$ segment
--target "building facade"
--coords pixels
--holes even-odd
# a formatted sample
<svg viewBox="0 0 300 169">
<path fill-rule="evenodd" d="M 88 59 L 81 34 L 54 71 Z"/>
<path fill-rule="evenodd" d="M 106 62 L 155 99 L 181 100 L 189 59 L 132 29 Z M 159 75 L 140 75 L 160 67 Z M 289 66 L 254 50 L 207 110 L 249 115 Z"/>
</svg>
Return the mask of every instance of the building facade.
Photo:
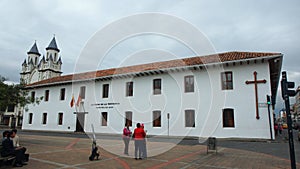
<svg viewBox="0 0 300 169">
<path fill-rule="evenodd" d="M 75 74 L 54 77 L 28 84 L 27 89 L 33 98 L 43 96 L 44 100 L 39 105 L 33 104 L 28 106 L 28 111 L 24 113 L 22 129 L 27 130 L 36 130 L 77 132 L 92 132 L 92 124 L 96 133 L 121 134 L 124 126 L 128 124 L 134 128 L 137 122 L 144 123 L 148 135 L 208 137 L 213 136 L 221 138 L 256 138 L 271 139 L 270 127 L 274 139 L 273 122 L 268 119 L 273 119 L 272 114 L 268 114 L 266 103 L 266 95 L 276 96 L 283 55 L 279 53 L 231 52 L 217 54 L 139 65 Z"/>
<path fill-rule="evenodd" d="M 297 94 L 296 92 L 295 98 L 295 102 L 293 106 L 293 109 L 292 109 L 294 113 L 294 118 L 296 121 L 300 121 L 300 86 L 298 86 L 296 90 Z"/>
<path fill-rule="evenodd" d="M 6 109 L 2 110 L 0 110 L 0 113 L 1 125 L 7 126 L 13 128 L 17 127 L 21 127 L 22 126 L 23 108 L 21 106 L 9 105 Z"/>
</svg>

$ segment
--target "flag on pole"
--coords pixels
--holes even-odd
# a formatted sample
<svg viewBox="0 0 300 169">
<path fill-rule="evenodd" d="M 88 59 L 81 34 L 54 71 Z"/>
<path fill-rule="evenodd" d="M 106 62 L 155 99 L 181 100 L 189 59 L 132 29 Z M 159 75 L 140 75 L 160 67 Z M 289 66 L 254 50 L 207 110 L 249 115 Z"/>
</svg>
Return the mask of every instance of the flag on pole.
<svg viewBox="0 0 300 169">
<path fill-rule="evenodd" d="M 80 94 L 79 94 L 76 104 L 77 108 L 79 106 L 82 99 L 81 98 Z"/>
<path fill-rule="evenodd" d="M 96 137 L 93 124 L 91 124 L 93 136 L 93 141 L 96 141 Z"/>
<path fill-rule="evenodd" d="M 73 93 L 72 98 L 70 104 L 71 107 L 73 107 L 75 103 L 75 100 L 74 95 Z"/>
</svg>

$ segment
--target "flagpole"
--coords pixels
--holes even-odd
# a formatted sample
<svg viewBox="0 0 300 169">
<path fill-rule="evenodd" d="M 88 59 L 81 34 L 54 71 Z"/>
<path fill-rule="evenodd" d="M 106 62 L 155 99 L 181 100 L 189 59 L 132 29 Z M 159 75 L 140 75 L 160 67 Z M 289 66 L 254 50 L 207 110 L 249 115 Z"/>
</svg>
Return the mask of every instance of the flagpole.
<svg viewBox="0 0 300 169">
<path fill-rule="evenodd" d="M 72 96 L 70 105 L 71 107 L 75 106 L 75 113 L 79 112 L 77 110 L 76 101 L 75 103 L 74 93 L 72 93 Z"/>
<path fill-rule="evenodd" d="M 80 103 L 82 106 L 84 113 L 85 111 L 84 104 L 81 102 Z"/>
<path fill-rule="evenodd" d="M 93 137 L 93 142 L 95 140 L 96 142 L 96 134 L 95 133 L 93 124 L 91 124 L 92 131 Z"/>
<path fill-rule="evenodd" d="M 75 112 L 78 113 L 77 109 L 77 105 L 75 104 L 74 108 L 75 106 Z"/>
</svg>

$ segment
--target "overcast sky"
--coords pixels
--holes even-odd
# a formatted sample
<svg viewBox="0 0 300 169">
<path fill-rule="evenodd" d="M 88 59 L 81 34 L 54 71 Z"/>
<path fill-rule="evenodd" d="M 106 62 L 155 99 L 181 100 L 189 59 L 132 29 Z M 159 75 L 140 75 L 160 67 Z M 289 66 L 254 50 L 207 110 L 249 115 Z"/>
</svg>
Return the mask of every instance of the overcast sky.
<svg viewBox="0 0 300 169">
<path fill-rule="evenodd" d="M 283 66 L 283 70 L 288 71 L 288 79 L 296 82 L 296 86 L 300 84 L 300 70 L 299 66 L 300 60 L 299 54 L 300 36 L 300 0 L 294 0 L 279 1 L 269 0 L 244 1 L 236 0 L 221 0 L 217 1 L 211 0 L 207 1 L 193 0 L 159 0 L 143 1 L 139 0 L 133 1 L 122 0 L 116 1 L 109 0 L 105 1 L 61 0 L 1 0 L 0 21 L 0 56 L 2 61 L 0 63 L 0 75 L 7 77 L 11 81 L 18 82 L 20 77 L 21 65 L 34 42 L 36 39 L 38 48 L 41 54 L 45 54 L 45 49 L 48 45 L 55 34 L 63 63 L 62 68 L 63 74 L 69 74 L 74 72 L 74 66 L 84 47 L 88 41 L 95 33 L 111 23 L 124 17 L 140 13 L 151 12 L 162 13 L 174 16 L 182 19 L 198 28 L 209 40 L 217 52 L 236 51 L 248 51 L 279 52 L 284 54 Z M 182 57 L 192 55 L 188 51 L 182 52 L 180 45 L 173 41 L 165 37 L 147 36 L 129 39 L 126 43 L 118 45 L 109 55 L 114 55 L 114 59 L 118 59 L 122 55 L 133 55 L 136 50 L 142 50 L 146 48 L 150 48 L 170 51 Z M 115 66 L 107 60 L 103 68 Z M 138 47 L 131 44 L 145 44 Z M 128 47 L 135 50 L 127 51 Z M 155 41 L 156 37 L 160 43 Z M 148 52 L 139 52 L 144 54 Z"/>
</svg>

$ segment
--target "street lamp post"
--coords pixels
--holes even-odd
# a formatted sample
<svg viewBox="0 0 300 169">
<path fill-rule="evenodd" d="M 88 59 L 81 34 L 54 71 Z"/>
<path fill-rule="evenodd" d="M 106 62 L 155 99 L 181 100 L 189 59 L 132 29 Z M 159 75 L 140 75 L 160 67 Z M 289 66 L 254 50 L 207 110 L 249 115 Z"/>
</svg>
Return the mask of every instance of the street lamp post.
<svg viewBox="0 0 300 169">
<path fill-rule="evenodd" d="M 267 100 L 268 110 L 269 124 L 270 128 L 270 132 L 271 140 L 273 140 L 272 125 L 270 111 L 271 100 L 269 95 L 267 95 Z"/>
<path fill-rule="evenodd" d="M 170 115 L 171 114 L 167 113 L 168 126 L 168 137 L 169 135 L 169 123 Z"/>
</svg>

